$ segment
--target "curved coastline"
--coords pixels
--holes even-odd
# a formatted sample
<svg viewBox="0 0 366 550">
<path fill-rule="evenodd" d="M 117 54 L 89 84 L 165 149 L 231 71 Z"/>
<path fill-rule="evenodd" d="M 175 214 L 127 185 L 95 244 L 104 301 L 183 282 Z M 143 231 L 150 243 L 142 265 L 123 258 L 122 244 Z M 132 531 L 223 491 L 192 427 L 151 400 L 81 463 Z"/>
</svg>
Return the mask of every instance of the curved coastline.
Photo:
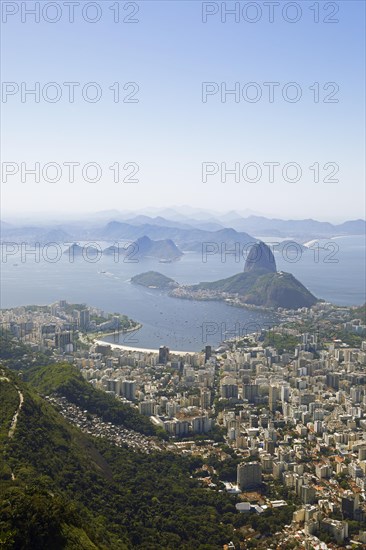
<svg viewBox="0 0 366 550">
<path fill-rule="evenodd" d="M 142 323 L 139 323 L 134 327 L 117 331 L 105 332 L 100 332 L 86 333 L 86 334 L 90 339 L 94 340 L 102 336 L 111 336 L 117 334 L 122 334 L 131 333 L 137 331 L 141 329 L 143 325 Z"/>
<path fill-rule="evenodd" d="M 94 343 L 98 345 L 109 345 L 113 349 L 119 349 L 125 351 L 134 352 L 138 352 L 152 354 L 158 354 L 160 350 L 155 349 L 135 347 L 131 347 L 120 344 L 114 344 L 110 342 L 101 340 L 94 340 Z M 169 350 L 169 354 L 180 355 L 195 355 L 204 352 L 187 351 Z"/>
</svg>

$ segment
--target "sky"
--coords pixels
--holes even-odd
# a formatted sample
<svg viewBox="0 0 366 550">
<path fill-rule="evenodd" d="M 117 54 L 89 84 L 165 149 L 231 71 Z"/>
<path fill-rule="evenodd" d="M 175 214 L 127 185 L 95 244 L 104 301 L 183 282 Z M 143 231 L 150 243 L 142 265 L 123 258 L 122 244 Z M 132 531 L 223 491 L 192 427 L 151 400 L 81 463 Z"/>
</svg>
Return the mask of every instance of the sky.
<svg viewBox="0 0 366 550">
<path fill-rule="evenodd" d="M 364 1 L 316 2 L 241 2 L 157 1 L 123 2 L 105 0 L 101 2 L 2 2 L 2 148 L 2 220 L 16 213 L 62 216 L 113 209 L 125 211 L 182 204 L 219 211 L 251 210 L 275 217 L 338 221 L 365 217 L 365 119 L 364 104 L 365 80 L 364 36 L 365 6 Z M 39 22 L 28 12 L 39 5 Z M 39 97 L 25 93 L 39 87 Z M 75 22 L 70 22 L 72 3 Z M 238 7 L 235 14 L 224 13 Z M 74 89 L 74 102 L 69 100 Z"/>
</svg>

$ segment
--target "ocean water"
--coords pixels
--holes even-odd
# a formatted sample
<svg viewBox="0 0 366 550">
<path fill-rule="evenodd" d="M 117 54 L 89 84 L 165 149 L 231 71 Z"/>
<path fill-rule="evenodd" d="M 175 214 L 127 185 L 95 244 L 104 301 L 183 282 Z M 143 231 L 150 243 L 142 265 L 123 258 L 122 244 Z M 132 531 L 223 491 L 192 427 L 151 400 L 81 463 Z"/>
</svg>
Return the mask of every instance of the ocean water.
<svg viewBox="0 0 366 550">
<path fill-rule="evenodd" d="M 188 284 L 225 278 L 244 270 L 244 257 L 217 254 L 207 257 L 207 262 L 203 261 L 201 254 L 187 253 L 177 262 L 166 264 L 148 258 L 135 263 L 114 260 L 113 256 L 102 256 L 97 262 L 87 261 L 82 257 L 75 257 L 73 264 L 66 254 L 54 263 L 41 257 L 39 262 L 34 255 L 23 256 L 19 253 L 6 259 L 3 254 L 1 265 L 1 309 L 32 304 L 48 304 L 61 299 L 74 303 L 86 303 L 106 311 L 123 313 L 142 323 L 144 327 L 135 334 L 120 335 L 119 343 L 134 347 L 157 348 L 161 345 L 166 345 L 172 349 L 195 351 L 201 350 L 206 344 L 217 345 L 226 337 L 247 333 L 270 326 L 276 319 L 275 314 L 232 307 L 220 302 L 200 302 L 174 299 L 159 291 L 131 284 L 130 280 L 133 275 L 150 270 L 159 271 L 181 283 Z M 285 253 L 274 252 L 278 269 L 292 273 L 316 296 L 339 305 L 360 305 L 366 301 L 365 274 L 366 270 L 365 237 L 357 236 L 318 242 L 319 246 L 301 253 L 294 247 L 288 247 Z M 52 258 L 50 250 L 47 257 Z"/>
</svg>

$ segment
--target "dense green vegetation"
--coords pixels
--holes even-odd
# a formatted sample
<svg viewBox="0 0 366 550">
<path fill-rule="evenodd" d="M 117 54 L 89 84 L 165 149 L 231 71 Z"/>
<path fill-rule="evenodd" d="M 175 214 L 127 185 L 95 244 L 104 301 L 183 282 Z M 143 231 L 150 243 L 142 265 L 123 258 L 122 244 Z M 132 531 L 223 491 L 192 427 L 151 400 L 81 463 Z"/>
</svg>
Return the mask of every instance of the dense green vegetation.
<svg viewBox="0 0 366 550">
<path fill-rule="evenodd" d="M 31 369 L 23 377 L 32 384 L 41 394 L 45 395 L 56 394 L 67 398 L 68 401 L 77 405 L 83 409 L 102 418 L 106 422 L 111 422 L 117 425 L 123 424 L 126 427 L 148 435 L 153 435 L 155 432 L 153 425 L 148 418 L 139 414 L 137 410 L 118 401 L 115 397 L 95 388 L 85 380 L 79 372 L 74 366 L 69 364 L 58 363 Z"/>
<path fill-rule="evenodd" d="M 172 279 L 158 272 L 153 271 L 149 271 L 132 277 L 131 282 L 144 286 L 149 287 L 155 287 L 159 289 L 165 290 L 170 289 L 178 284 Z"/>
<path fill-rule="evenodd" d="M 0 362 L 13 370 L 21 371 L 24 380 L 29 382 L 43 395 L 55 394 L 66 397 L 69 401 L 92 413 L 97 415 L 107 422 L 112 422 L 118 425 L 122 424 L 129 428 L 148 435 L 155 435 L 155 428 L 148 418 L 139 414 L 137 410 L 120 402 L 112 396 L 95 388 L 87 382 L 73 365 L 60 363 L 50 364 L 50 357 L 30 350 L 28 346 L 14 339 L 7 333 L 0 336 Z"/>
<path fill-rule="evenodd" d="M 36 365 L 45 365 L 50 363 L 51 352 L 47 353 L 34 352 L 30 347 L 16 339 L 7 331 L 3 331 L 0 335 L 0 356 L 1 364 L 18 371 L 25 371 Z"/>
<path fill-rule="evenodd" d="M 289 323 L 285 326 L 297 330 L 302 333 L 307 332 L 316 334 L 319 342 L 326 343 L 335 340 L 339 340 L 351 347 L 360 347 L 362 342 L 366 337 L 349 331 L 344 328 L 344 322 L 337 319 L 332 320 L 324 319 L 315 323 L 310 321 L 302 321 L 294 323 Z M 354 312 L 349 316 L 349 320 L 354 319 Z"/>
<path fill-rule="evenodd" d="M 266 335 L 263 345 L 266 347 L 269 346 L 275 347 L 278 351 L 279 355 L 286 351 L 290 352 L 294 352 L 295 348 L 299 343 L 299 339 L 297 336 L 269 331 Z"/>
<path fill-rule="evenodd" d="M 357 319 L 361 319 L 362 323 L 362 324 L 366 324 L 366 304 L 356 308 L 352 308 L 349 318 L 350 320 Z"/>
<path fill-rule="evenodd" d="M 357 334 L 347 331 L 340 327 L 337 329 L 336 327 L 332 332 L 332 338 L 335 339 L 340 340 L 344 343 L 351 347 L 355 347 L 359 348 L 360 347 L 362 342 L 365 338 L 365 336 L 361 336 Z"/>
<path fill-rule="evenodd" d="M 246 303 L 251 304 L 269 307 L 279 307 L 290 308 L 309 307 L 318 301 L 292 274 L 283 272 L 273 273 L 266 273 L 259 270 L 250 272 L 240 273 L 228 278 L 213 282 L 205 282 L 191 288 L 195 290 L 204 289 L 242 295 Z"/>
<path fill-rule="evenodd" d="M 6 375 L 11 381 L 3 385 L 3 398 L 0 402 L 0 413 L 2 417 L 10 415 L 13 411 L 13 404 L 5 394 L 14 395 L 15 384 L 24 395 L 24 402 L 13 439 L 2 438 L 0 445 L 0 547 L 5 549 L 54 548 L 72 548 L 67 542 L 75 541 L 74 548 L 98 548 L 92 544 L 84 528 L 88 531 L 93 540 L 103 542 L 93 525 L 92 516 L 82 505 L 74 495 L 69 495 L 65 484 L 86 473 L 97 476 L 102 470 L 91 445 L 81 433 L 68 426 L 59 414 L 13 374 L 6 370 Z M 97 545 L 101 548 L 108 548 L 108 545 Z"/>
<path fill-rule="evenodd" d="M 88 437 L 67 423 L 52 406 L 36 394 L 28 384 L 19 381 L 19 386 L 24 395 L 24 401 L 14 438 L 1 442 L 0 495 L 0 546 L 6 549 L 86 549 L 99 548 L 104 549 L 190 549 L 194 547 L 203 550 L 219 548 L 235 536 L 230 525 L 220 524 L 221 515 L 228 512 L 235 514 L 235 500 L 228 495 L 201 488 L 196 480 L 190 477 L 198 462 L 170 453 L 161 453 L 148 455 L 113 446 L 105 440 Z M 4 400 L 1 405 L 1 415 L 8 408 Z M 9 372 L 9 376 L 15 384 L 15 376 Z M 13 384 L 9 383 L 5 386 L 10 391 Z M 12 481 L 11 472 L 16 477 Z"/>
<path fill-rule="evenodd" d="M 294 510 L 295 510 L 295 506 L 285 506 L 279 509 L 275 510 L 271 508 L 267 509 L 264 513 L 259 516 L 257 515 L 253 515 L 250 522 L 252 528 L 259 532 L 263 535 L 267 537 L 273 535 L 280 530 L 283 525 L 287 525 L 291 523 Z"/>
<path fill-rule="evenodd" d="M 4 379 L 2 379 L 2 375 L 0 370 L 0 441 L 8 433 L 11 423 L 11 421 L 19 405 L 19 398 L 18 393 L 16 389 L 13 384 L 9 384 L 9 382 Z"/>
<path fill-rule="evenodd" d="M 25 306 L 25 310 L 30 312 L 41 311 L 46 312 L 49 310 L 49 306 L 47 305 L 27 305 L 29 306 Z"/>
</svg>

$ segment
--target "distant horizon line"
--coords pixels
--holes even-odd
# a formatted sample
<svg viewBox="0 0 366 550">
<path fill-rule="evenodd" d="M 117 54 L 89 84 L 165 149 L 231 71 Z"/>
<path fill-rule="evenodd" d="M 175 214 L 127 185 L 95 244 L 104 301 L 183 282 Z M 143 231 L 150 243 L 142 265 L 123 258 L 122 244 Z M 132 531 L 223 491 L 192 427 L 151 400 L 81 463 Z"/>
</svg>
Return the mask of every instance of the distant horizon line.
<svg viewBox="0 0 366 550">
<path fill-rule="evenodd" d="M 73 222 L 82 221 L 86 218 L 94 216 L 100 217 L 100 219 L 94 221 L 120 221 L 114 220 L 114 216 L 131 216 L 131 218 L 139 216 L 145 216 L 150 218 L 161 217 L 169 221 L 180 221 L 169 218 L 169 212 L 164 212 L 170 210 L 183 217 L 188 219 L 195 219 L 195 221 L 211 221 L 207 219 L 198 218 L 199 213 L 210 215 L 213 219 L 216 215 L 222 217 L 237 214 L 239 218 L 246 219 L 252 217 L 264 218 L 269 220 L 298 221 L 310 221 L 335 224 L 341 224 L 346 222 L 362 220 L 366 222 L 366 212 L 363 217 L 356 214 L 354 216 L 330 217 L 317 218 L 310 215 L 296 216 L 286 217 L 280 214 L 272 214 L 256 212 L 249 209 L 240 210 L 236 209 L 227 210 L 215 210 L 208 208 L 203 208 L 186 205 L 175 205 L 163 207 L 143 207 L 136 209 L 116 210 L 118 209 L 108 209 L 65 213 L 65 212 L 36 211 L 24 212 L 1 212 L 0 221 L 4 223 L 9 223 L 13 220 L 19 223 L 23 218 L 25 222 L 28 220 L 57 223 L 60 222 Z M 190 212 L 181 212 L 187 208 Z"/>
</svg>

